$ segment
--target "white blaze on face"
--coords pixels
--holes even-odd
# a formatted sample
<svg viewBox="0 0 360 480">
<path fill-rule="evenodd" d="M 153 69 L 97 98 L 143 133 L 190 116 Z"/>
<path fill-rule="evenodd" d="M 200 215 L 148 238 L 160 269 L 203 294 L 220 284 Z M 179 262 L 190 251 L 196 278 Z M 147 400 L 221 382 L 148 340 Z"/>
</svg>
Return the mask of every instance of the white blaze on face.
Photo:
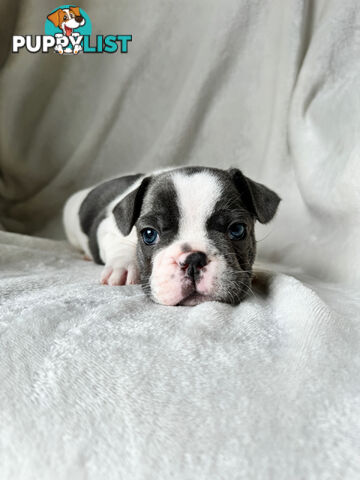
<svg viewBox="0 0 360 480">
<path fill-rule="evenodd" d="M 177 194 L 179 204 L 180 216 L 178 239 L 183 242 L 190 243 L 192 250 L 202 251 L 205 253 L 209 247 L 206 229 L 206 222 L 212 213 L 216 203 L 220 197 L 222 189 L 220 184 L 216 177 L 206 172 L 194 174 L 190 176 L 179 173 L 174 173 L 172 177 Z"/>
<path fill-rule="evenodd" d="M 207 221 L 213 212 L 214 208 L 222 193 L 222 186 L 216 176 L 205 171 L 189 175 L 178 172 L 174 172 L 171 177 L 175 187 L 180 215 L 178 233 L 173 243 L 155 254 L 153 260 L 153 268 L 150 280 L 151 289 L 154 300 L 165 305 L 176 305 L 194 290 L 192 282 L 187 279 L 180 265 L 180 257 L 184 259 L 184 253 L 199 252 L 205 253 L 209 263 L 204 268 L 196 285 L 196 291 L 203 296 L 211 296 L 214 292 L 214 281 L 223 271 L 226 263 L 218 257 L 214 257 L 215 249 L 209 242 L 206 226 Z"/>
</svg>

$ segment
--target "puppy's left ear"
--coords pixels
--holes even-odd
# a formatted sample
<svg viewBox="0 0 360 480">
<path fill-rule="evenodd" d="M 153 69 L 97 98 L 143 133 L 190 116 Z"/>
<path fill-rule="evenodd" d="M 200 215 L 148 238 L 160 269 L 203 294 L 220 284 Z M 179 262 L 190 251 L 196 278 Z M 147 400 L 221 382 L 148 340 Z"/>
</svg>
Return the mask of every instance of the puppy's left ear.
<svg viewBox="0 0 360 480">
<path fill-rule="evenodd" d="M 245 176 L 243 174 L 239 169 L 230 169 L 228 172 L 241 196 L 241 199 L 245 206 L 254 217 L 261 223 L 267 223 L 274 217 L 281 199 L 276 193 L 265 186 L 252 180 Z"/>
<path fill-rule="evenodd" d="M 113 209 L 113 213 L 118 227 L 123 235 L 125 236 L 129 235 L 140 214 L 143 201 L 146 191 L 151 180 L 151 176 L 144 178 L 141 183 L 140 186 L 132 191 L 121 200 Z"/>
</svg>

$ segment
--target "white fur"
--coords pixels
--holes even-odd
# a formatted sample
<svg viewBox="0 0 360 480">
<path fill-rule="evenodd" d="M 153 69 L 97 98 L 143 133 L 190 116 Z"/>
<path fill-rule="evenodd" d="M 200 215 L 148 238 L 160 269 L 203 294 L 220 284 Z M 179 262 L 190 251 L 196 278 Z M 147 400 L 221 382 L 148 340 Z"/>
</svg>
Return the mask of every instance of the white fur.
<svg viewBox="0 0 360 480">
<path fill-rule="evenodd" d="M 209 249 L 208 239 L 206 231 L 206 221 L 210 216 L 214 209 L 216 203 L 220 198 L 222 190 L 221 186 L 217 178 L 213 175 L 207 172 L 202 172 L 194 174 L 190 176 L 179 172 L 174 172 L 172 178 L 176 191 L 179 203 L 180 219 L 179 231 L 177 240 L 180 242 L 190 243 L 192 250 L 207 252 Z"/>
<path fill-rule="evenodd" d="M 136 250 L 137 236 L 135 227 L 128 236 L 124 237 L 119 230 L 115 221 L 114 215 L 112 213 L 100 223 L 97 233 L 97 238 L 99 247 L 100 255 L 105 265 L 101 278 L 102 283 L 107 283 L 110 285 L 117 285 L 138 283 L 139 275 L 136 259 Z"/>
<path fill-rule="evenodd" d="M 92 188 L 88 188 L 75 193 L 68 199 L 65 205 L 63 212 L 63 222 L 66 234 L 70 243 L 75 247 L 80 250 L 84 251 L 91 259 L 92 257 L 88 245 L 88 238 L 82 230 L 81 228 L 79 216 L 79 211 L 81 204 L 85 198 Z"/>
</svg>

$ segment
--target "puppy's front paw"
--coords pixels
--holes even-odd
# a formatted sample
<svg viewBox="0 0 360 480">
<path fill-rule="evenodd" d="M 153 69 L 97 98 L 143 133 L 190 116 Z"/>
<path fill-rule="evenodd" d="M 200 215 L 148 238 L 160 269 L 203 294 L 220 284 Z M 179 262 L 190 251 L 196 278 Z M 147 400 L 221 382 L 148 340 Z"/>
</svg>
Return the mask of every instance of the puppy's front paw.
<svg viewBox="0 0 360 480">
<path fill-rule="evenodd" d="M 126 265 L 122 262 L 113 261 L 104 267 L 101 276 L 101 283 L 106 284 L 111 286 L 128 285 L 135 284 L 139 283 L 139 273 L 137 265 L 133 263 Z"/>
</svg>

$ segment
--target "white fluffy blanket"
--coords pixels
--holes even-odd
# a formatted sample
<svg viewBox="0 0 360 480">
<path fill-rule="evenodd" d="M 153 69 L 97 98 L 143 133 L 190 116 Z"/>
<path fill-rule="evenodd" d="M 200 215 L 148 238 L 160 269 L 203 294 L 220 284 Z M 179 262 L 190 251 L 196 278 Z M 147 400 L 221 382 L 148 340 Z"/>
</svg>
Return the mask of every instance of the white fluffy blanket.
<svg viewBox="0 0 360 480">
<path fill-rule="evenodd" d="M 354 298 L 340 286 L 316 285 L 321 297 L 294 277 L 275 273 L 260 274 L 252 296 L 236 308 L 214 302 L 192 307 L 165 307 L 152 304 L 138 287 L 109 287 L 100 285 L 98 279 L 101 268 L 83 260 L 63 243 L 5 234 L 0 235 L 1 272 L 0 372 L 1 376 L 0 411 L 0 475 L 2 479 L 179 479 L 295 479 L 358 478 L 360 464 L 359 435 L 359 367 L 359 327 Z"/>
<path fill-rule="evenodd" d="M 144 0 L 97 2 L 88 0 L 80 4 L 92 18 L 94 33 L 133 33 L 128 55 L 81 55 L 77 58 L 25 53 L 6 56 L 4 41 L 0 47 L 1 76 L 0 119 L 0 220 L 6 229 L 17 233 L 0 233 L 0 480 L 109 480 L 356 479 L 360 478 L 360 119 L 360 10 L 357 0 L 265 0 L 259 1 L 219 0 L 170 2 Z M 195 307 L 164 307 L 150 303 L 138 286 L 113 288 L 99 285 L 100 267 L 85 261 L 61 240 L 60 207 L 72 191 L 118 173 L 179 164 L 196 164 L 242 168 L 246 174 L 274 188 L 283 199 L 278 216 L 268 229 L 258 229 L 260 270 L 253 294 L 238 307 L 209 302 Z M 49 6 L 46 0 L 16 2 L 4 0 L 7 22 L 3 24 L 2 39 L 13 34 L 41 34 Z"/>
</svg>

